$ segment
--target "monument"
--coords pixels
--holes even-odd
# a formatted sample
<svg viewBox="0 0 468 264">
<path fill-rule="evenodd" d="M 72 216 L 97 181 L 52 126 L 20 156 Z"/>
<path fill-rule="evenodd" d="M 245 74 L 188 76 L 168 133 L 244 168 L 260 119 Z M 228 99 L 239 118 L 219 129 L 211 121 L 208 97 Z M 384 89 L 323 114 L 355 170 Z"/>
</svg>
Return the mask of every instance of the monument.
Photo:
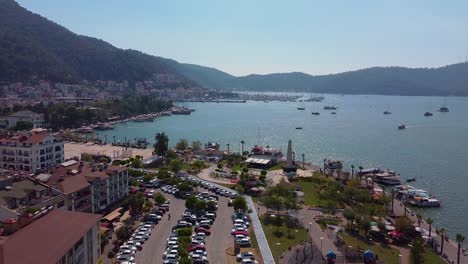
<svg viewBox="0 0 468 264">
<path fill-rule="evenodd" d="M 283 173 L 288 179 L 292 179 L 295 175 L 296 176 L 297 169 L 295 163 L 294 159 L 293 161 L 292 141 L 290 140 L 288 141 L 287 156 L 286 164 L 283 168 Z"/>
</svg>

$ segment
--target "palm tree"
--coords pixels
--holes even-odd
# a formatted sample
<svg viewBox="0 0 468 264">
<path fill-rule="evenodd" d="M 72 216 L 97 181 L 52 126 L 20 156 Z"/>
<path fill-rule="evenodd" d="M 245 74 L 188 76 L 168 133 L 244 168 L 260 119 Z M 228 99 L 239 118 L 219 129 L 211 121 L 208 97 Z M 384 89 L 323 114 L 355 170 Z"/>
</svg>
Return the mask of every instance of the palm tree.
<svg viewBox="0 0 468 264">
<path fill-rule="evenodd" d="M 155 137 L 156 142 L 154 146 L 155 148 L 155 153 L 160 156 L 165 156 L 165 155 L 168 150 L 168 145 L 169 139 L 165 133 L 163 132 L 161 133 L 157 133 Z"/>
<path fill-rule="evenodd" d="M 416 214 L 416 215 L 418 222 L 418 227 L 422 226 L 421 225 L 422 215 L 419 213 Z"/>
<path fill-rule="evenodd" d="M 395 196 L 397 192 L 395 189 L 393 189 L 391 190 L 392 200 L 392 212 L 394 212 L 394 204 Z"/>
<path fill-rule="evenodd" d="M 426 222 L 429 226 L 429 237 L 431 237 L 432 227 L 433 220 L 432 218 L 428 218 L 427 217 Z"/>
<path fill-rule="evenodd" d="M 245 141 L 243 140 L 241 140 L 241 151 L 242 151 L 241 155 L 244 155 L 244 147 Z"/>
<path fill-rule="evenodd" d="M 354 172 L 355 166 L 353 165 L 351 165 L 352 173 L 352 178 L 354 178 Z"/>
<path fill-rule="evenodd" d="M 230 144 L 228 143 L 226 144 L 227 148 L 227 152 L 229 155 L 230 151 Z"/>
<path fill-rule="evenodd" d="M 303 153 L 301 154 L 303 161 L 303 167 L 305 170 L 305 154 Z"/>
<path fill-rule="evenodd" d="M 444 239 L 445 241 L 444 237 L 446 230 L 444 228 L 440 228 L 439 231 L 439 232 L 441 239 L 441 249 L 440 253 L 442 256 L 443 252 L 444 244 Z"/>
<path fill-rule="evenodd" d="M 457 264 L 460 264 L 460 256 L 461 246 L 463 243 L 465 239 L 464 235 L 458 234 L 456 236 L 456 241 L 458 244 L 458 251 L 457 260 Z"/>
</svg>

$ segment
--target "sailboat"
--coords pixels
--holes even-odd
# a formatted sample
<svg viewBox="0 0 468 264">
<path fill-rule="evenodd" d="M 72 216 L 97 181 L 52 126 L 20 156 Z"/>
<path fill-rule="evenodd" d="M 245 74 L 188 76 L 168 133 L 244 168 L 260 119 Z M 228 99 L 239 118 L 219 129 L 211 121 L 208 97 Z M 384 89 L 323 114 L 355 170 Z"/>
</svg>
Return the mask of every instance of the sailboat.
<svg viewBox="0 0 468 264">
<path fill-rule="evenodd" d="M 299 110 L 305 110 L 305 107 L 304 102 L 300 101 L 302 102 L 300 106 L 296 108 Z"/>
<path fill-rule="evenodd" d="M 448 106 L 447 108 L 446 105 L 446 98 L 444 98 L 444 102 L 443 106 L 439 108 L 439 112 L 449 112 Z"/>
<path fill-rule="evenodd" d="M 389 115 L 392 113 L 388 110 L 389 106 L 387 104 L 387 110 L 386 110 L 382 113 L 385 115 Z"/>
</svg>

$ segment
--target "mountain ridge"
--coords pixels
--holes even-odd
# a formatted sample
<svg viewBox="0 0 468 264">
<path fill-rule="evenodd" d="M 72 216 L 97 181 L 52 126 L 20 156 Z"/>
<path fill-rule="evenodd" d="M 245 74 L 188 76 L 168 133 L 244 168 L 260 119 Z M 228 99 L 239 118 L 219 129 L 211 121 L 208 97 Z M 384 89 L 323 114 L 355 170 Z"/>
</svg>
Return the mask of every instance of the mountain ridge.
<svg viewBox="0 0 468 264">
<path fill-rule="evenodd" d="M 228 91 L 240 90 L 257 91 L 288 91 L 322 93 L 405 95 L 449 95 L 468 96 L 468 63 L 460 63 L 434 68 L 375 67 L 324 75 L 312 75 L 300 72 L 261 74 L 251 74 L 243 76 L 235 76 L 215 68 L 193 64 L 181 63 L 171 59 L 151 55 L 132 49 L 121 49 L 103 40 L 74 33 L 62 26 L 22 7 L 13 0 L 0 0 L 0 82 L 26 81 L 32 78 L 39 78 L 57 82 L 74 83 L 86 80 L 107 80 L 136 82 L 143 81 L 159 76 L 157 84 L 162 88 L 201 86 L 205 88 Z"/>
</svg>

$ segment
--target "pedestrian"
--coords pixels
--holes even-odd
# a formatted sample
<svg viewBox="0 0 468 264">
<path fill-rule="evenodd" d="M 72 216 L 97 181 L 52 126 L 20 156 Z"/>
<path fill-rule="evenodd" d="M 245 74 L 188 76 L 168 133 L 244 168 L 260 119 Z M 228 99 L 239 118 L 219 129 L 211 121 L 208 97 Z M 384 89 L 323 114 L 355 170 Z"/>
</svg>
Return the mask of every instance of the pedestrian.
<svg viewBox="0 0 468 264">
<path fill-rule="evenodd" d="M 168 221 L 169 221 L 171 217 L 170 212 L 168 215 Z"/>
</svg>

